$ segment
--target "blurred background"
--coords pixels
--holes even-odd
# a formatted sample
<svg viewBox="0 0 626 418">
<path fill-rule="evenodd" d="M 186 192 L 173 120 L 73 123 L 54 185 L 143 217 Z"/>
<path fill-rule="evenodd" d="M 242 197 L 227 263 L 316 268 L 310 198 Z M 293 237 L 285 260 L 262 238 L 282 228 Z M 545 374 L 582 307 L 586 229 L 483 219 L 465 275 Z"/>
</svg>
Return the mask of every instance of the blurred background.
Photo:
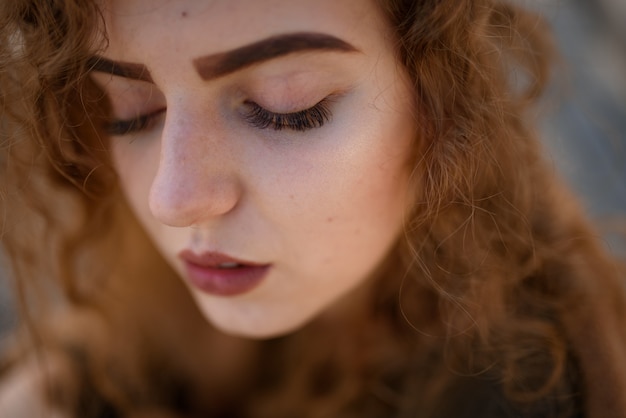
<svg viewBox="0 0 626 418">
<path fill-rule="evenodd" d="M 607 244 L 618 255 L 626 256 L 626 247 L 623 240 L 613 233 L 607 223 L 621 217 L 621 226 L 626 233 L 626 212 L 626 24 L 626 0 L 514 0 L 542 13 L 552 24 L 565 64 L 558 69 L 555 86 L 541 111 L 540 126 L 545 139 L 546 151 L 555 168 L 581 197 L 590 215 L 603 226 Z M 13 305 L 6 279 L 0 268 L 0 339 L 14 324 Z"/>
<path fill-rule="evenodd" d="M 551 92 L 542 111 L 540 123 L 548 156 L 554 161 L 555 169 L 560 172 L 580 196 L 591 217 L 598 222 L 605 235 L 608 245 L 620 255 L 626 256 L 626 175 L 626 24 L 626 0 L 517 0 L 541 13 L 551 22 L 564 63 L 557 71 Z M 621 227 L 621 237 L 614 231 Z"/>
</svg>

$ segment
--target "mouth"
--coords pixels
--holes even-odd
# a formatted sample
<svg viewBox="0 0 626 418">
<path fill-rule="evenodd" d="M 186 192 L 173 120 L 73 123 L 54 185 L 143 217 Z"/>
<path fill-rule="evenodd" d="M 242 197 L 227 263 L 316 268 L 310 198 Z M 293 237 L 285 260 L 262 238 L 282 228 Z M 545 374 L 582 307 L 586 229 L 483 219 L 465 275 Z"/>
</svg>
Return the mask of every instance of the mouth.
<svg viewBox="0 0 626 418">
<path fill-rule="evenodd" d="M 215 252 L 208 252 L 197 254 L 190 250 L 184 250 L 178 255 L 184 264 L 188 281 L 192 286 L 205 293 L 216 296 L 236 296 L 249 292 L 260 284 L 266 276 L 271 265 L 257 263 L 236 259 L 227 255 Z"/>
</svg>

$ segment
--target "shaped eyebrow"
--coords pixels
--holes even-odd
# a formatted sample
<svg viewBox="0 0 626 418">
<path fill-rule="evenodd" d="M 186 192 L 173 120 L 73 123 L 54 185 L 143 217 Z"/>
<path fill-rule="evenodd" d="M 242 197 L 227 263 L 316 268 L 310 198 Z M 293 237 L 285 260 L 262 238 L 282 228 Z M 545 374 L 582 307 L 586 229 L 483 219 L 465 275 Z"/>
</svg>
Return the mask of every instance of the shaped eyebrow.
<svg viewBox="0 0 626 418">
<path fill-rule="evenodd" d="M 345 52 L 360 52 L 357 48 L 347 42 L 328 34 L 302 32 L 275 36 L 267 38 L 251 44 L 225 52 L 199 57 L 193 60 L 194 67 L 203 80 L 215 79 L 265 61 L 294 53 L 315 50 Z M 140 81 L 153 82 L 151 75 L 146 66 L 142 64 L 114 61 L 95 54 L 88 62 L 89 71 L 101 72 Z"/>
<path fill-rule="evenodd" d="M 149 71 L 145 66 L 141 64 L 122 62 L 116 62 L 100 56 L 93 56 L 88 61 L 88 67 L 90 71 L 100 72 L 131 79 L 136 80 L 144 81 L 152 83 L 153 81 Z"/>
<path fill-rule="evenodd" d="M 344 52 L 359 52 L 357 48 L 343 40 L 328 34 L 300 32 L 270 37 L 248 45 L 225 52 L 196 58 L 192 61 L 195 69 L 203 80 L 209 80 L 224 76 L 265 61 L 297 52 L 316 50 Z"/>
</svg>

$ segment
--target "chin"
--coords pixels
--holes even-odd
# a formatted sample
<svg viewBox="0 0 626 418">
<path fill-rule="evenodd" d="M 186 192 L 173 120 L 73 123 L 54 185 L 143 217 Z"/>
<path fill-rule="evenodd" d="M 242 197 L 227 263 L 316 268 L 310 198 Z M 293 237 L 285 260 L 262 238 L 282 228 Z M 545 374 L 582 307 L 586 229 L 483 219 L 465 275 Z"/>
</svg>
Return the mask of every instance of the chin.
<svg viewBox="0 0 626 418">
<path fill-rule="evenodd" d="M 256 322 L 253 327 L 245 324 L 220 323 L 209 319 L 207 320 L 218 330 L 228 335 L 243 338 L 262 340 L 282 337 L 292 333 L 303 327 L 306 324 L 292 324 L 288 326 L 270 326 L 258 325 Z"/>
<path fill-rule="evenodd" d="M 288 321 L 284 316 L 278 319 L 270 318 L 251 317 L 244 315 L 217 315 L 207 309 L 200 307 L 207 321 L 218 330 L 228 335 L 244 338 L 263 340 L 285 336 L 294 332 L 304 327 L 312 318 L 308 316 L 303 318 L 292 318 Z"/>
</svg>

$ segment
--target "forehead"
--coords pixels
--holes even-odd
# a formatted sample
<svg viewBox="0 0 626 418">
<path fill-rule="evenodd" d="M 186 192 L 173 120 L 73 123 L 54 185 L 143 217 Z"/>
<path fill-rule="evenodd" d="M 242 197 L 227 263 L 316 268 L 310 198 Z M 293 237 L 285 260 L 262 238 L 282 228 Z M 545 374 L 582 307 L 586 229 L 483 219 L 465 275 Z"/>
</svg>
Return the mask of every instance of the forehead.
<svg viewBox="0 0 626 418">
<path fill-rule="evenodd" d="M 235 48 L 275 35 L 292 32 L 326 32 L 340 37 L 356 45 L 366 44 L 386 30 L 381 15 L 373 0 L 103 0 L 103 12 L 108 40 L 107 55 L 120 60 L 136 61 L 144 56 L 164 51 L 172 52 L 181 51 L 194 55 L 205 55 Z"/>
</svg>

